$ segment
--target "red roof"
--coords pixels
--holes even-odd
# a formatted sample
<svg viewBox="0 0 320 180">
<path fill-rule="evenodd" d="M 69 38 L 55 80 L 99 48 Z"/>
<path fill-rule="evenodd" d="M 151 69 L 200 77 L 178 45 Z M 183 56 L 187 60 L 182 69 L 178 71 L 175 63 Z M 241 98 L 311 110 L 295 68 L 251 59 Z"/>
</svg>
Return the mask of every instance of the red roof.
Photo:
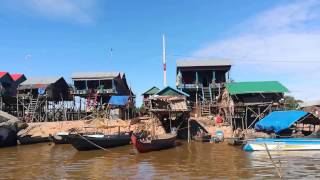
<svg viewBox="0 0 320 180">
<path fill-rule="evenodd" d="M 10 75 L 13 80 L 16 81 L 22 77 L 23 77 L 23 74 L 12 74 Z"/>
<path fill-rule="evenodd" d="M 0 72 L 0 78 L 1 78 L 7 74 L 9 72 Z"/>
</svg>

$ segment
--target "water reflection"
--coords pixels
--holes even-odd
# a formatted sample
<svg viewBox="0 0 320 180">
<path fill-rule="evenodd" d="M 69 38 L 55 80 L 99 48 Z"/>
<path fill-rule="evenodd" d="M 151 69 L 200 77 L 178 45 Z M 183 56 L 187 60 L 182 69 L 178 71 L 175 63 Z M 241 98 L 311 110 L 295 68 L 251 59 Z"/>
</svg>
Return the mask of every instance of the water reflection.
<svg viewBox="0 0 320 180">
<path fill-rule="evenodd" d="M 266 152 L 256 152 L 250 153 L 242 151 L 240 147 L 229 146 L 226 144 L 190 143 L 190 144 L 183 142 L 182 145 L 172 149 L 144 154 L 132 154 L 132 146 L 127 146 L 114 148 L 107 152 L 102 150 L 83 152 L 79 152 L 75 150 L 69 145 L 39 144 L 5 148 L 0 149 L 0 171 L 2 179 L 262 179 L 276 179 L 277 177 L 275 170 Z M 272 157 L 278 162 L 280 160 L 284 175 L 286 179 L 313 178 L 320 178 L 320 152 L 272 152 Z"/>
</svg>

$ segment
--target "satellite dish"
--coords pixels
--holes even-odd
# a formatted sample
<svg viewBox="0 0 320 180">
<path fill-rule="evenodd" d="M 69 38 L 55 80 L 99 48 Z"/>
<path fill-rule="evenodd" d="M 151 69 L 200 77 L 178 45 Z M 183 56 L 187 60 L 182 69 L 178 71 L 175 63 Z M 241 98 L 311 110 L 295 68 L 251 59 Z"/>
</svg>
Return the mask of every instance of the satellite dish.
<svg viewBox="0 0 320 180">
<path fill-rule="evenodd" d="M 45 88 L 39 88 L 38 90 L 38 94 L 42 95 L 45 94 L 45 90 L 46 92 Z"/>
</svg>

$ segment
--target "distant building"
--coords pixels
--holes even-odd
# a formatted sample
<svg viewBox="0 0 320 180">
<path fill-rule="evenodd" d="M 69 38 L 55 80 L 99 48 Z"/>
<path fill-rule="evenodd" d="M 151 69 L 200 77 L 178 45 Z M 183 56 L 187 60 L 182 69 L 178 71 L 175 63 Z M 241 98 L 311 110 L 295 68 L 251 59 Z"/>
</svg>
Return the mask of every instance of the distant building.
<svg viewBox="0 0 320 180">
<path fill-rule="evenodd" d="M 319 118 L 320 118 L 320 100 L 316 100 L 318 101 L 311 101 L 305 102 L 300 104 L 300 108 L 303 110 L 313 114 L 314 115 Z"/>
<path fill-rule="evenodd" d="M 10 74 L 7 72 L 0 72 L 0 110 L 2 110 L 14 115 L 16 107 L 16 99 L 17 89 L 18 85 L 26 80 L 26 77 L 22 74 Z"/>
<path fill-rule="evenodd" d="M 187 98 L 191 96 L 184 92 L 174 88 L 167 86 L 154 95 L 155 96 L 150 97 L 150 106 L 149 108 L 151 112 L 156 113 L 157 113 L 163 116 L 166 114 L 166 116 L 170 115 L 170 113 L 189 112 L 189 108 L 187 102 Z"/>
<path fill-rule="evenodd" d="M 148 99 L 160 91 L 161 90 L 157 87 L 154 86 L 142 94 L 143 98 L 143 107 L 147 110 L 149 110 L 150 103 L 150 99 Z"/>
<path fill-rule="evenodd" d="M 224 87 L 224 85 L 229 79 L 229 72 L 231 68 L 231 62 L 227 60 L 182 60 L 177 62 L 176 87 L 181 90 L 189 94 L 190 96 L 189 100 L 191 101 L 193 109 L 193 115 L 197 114 L 199 116 L 206 116 L 212 114 L 211 107 L 215 106 L 217 98 L 221 93 Z"/>
</svg>

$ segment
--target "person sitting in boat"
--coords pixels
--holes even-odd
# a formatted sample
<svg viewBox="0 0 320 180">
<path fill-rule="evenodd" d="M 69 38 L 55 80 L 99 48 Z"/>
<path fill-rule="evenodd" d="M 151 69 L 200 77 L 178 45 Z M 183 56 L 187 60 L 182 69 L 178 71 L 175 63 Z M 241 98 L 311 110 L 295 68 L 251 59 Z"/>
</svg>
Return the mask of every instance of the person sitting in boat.
<svg viewBox="0 0 320 180">
<path fill-rule="evenodd" d="M 148 135 L 148 132 L 142 129 L 139 133 L 139 139 L 140 137 L 141 141 L 145 141 L 148 137 L 149 133 Z"/>
</svg>

